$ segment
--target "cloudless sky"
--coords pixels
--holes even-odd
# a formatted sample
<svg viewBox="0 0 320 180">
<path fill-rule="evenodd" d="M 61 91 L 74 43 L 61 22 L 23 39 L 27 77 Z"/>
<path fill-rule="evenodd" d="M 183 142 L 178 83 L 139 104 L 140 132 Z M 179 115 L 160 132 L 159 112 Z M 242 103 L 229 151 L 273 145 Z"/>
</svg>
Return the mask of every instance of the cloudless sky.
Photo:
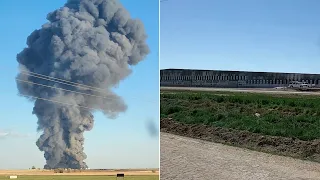
<svg viewBox="0 0 320 180">
<path fill-rule="evenodd" d="M 160 39 L 161 55 L 160 68 L 181 68 L 204 69 L 229 70 L 265 71 L 278 72 L 287 72 L 320 73 L 320 0 L 169 0 L 161 3 L 160 18 Z"/>
<path fill-rule="evenodd" d="M 121 0 L 122 4 L 130 13 L 132 18 L 138 18 L 143 21 L 148 37 L 147 42 L 151 50 L 151 52 L 146 59 L 136 66 L 133 67 L 133 73 L 125 80 L 121 82 L 115 92 L 123 97 L 128 106 L 128 110 L 120 115 L 117 119 L 113 120 L 108 119 L 100 112 L 95 113 L 95 127 L 89 132 L 85 132 L 85 152 L 88 157 L 86 161 L 90 168 L 155 168 L 159 167 L 159 144 L 158 137 L 152 137 L 146 127 L 148 122 L 152 121 L 158 129 L 159 123 L 159 110 L 158 43 L 158 34 L 159 30 L 158 21 L 158 0 L 140 0 L 136 1 L 128 0 Z M 37 120 L 36 116 L 32 114 L 33 103 L 28 101 L 23 97 L 19 97 L 16 86 L 15 77 L 18 72 L 18 64 L 16 60 L 16 54 L 23 50 L 26 45 L 26 40 L 30 33 L 36 29 L 41 28 L 41 25 L 47 22 L 46 17 L 48 13 L 63 6 L 66 0 L 32 0 L 24 1 L 0 0 L 0 19 L 1 23 L 0 34 L 0 80 L 1 84 L 0 93 L 0 132 L 15 132 L 16 135 L 11 135 L 6 137 L 0 138 L 0 169 L 14 169 L 29 168 L 34 166 L 42 168 L 45 162 L 42 152 L 39 151 L 35 143 L 40 134 L 36 134 Z"/>
</svg>

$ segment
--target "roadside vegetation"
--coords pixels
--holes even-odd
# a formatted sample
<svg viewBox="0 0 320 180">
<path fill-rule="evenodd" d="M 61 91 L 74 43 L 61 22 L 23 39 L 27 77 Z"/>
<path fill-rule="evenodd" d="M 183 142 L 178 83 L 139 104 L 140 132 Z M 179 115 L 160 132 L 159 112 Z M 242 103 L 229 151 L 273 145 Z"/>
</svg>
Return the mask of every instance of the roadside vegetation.
<svg viewBox="0 0 320 180">
<path fill-rule="evenodd" d="M 161 118 L 171 118 L 182 123 L 191 124 L 202 124 L 225 128 L 229 128 L 267 135 L 297 138 L 301 140 L 311 140 L 320 138 L 320 96 L 292 95 L 278 95 L 250 93 L 210 92 L 167 91 L 161 91 Z"/>
</svg>

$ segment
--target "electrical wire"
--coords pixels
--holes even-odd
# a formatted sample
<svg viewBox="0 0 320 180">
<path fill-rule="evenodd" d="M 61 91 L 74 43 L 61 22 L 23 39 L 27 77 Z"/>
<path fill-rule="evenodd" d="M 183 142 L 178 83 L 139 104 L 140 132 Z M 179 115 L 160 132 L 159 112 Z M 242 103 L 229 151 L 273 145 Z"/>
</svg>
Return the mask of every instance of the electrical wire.
<svg viewBox="0 0 320 180">
<path fill-rule="evenodd" d="M 78 87 L 82 88 L 86 90 L 89 90 L 87 89 L 101 93 L 105 95 L 108 95 L 105 93 L 106 89 L 99 88 L 87 85 L 81 84 L 82 83 L 77 83 L 70 81 L 45 75 L 37 73 L 27 71 L 23 70 L 20 70 L 20 73 L 23 74 L 35 77 L 41 79 L 58 83 L 70 86 Z M 141 100 L 142 99 L 135 97 L 131 97 L 134 98 Z M 154 103 L 155 103 L 155 101 L 151 101 Z M 151 102 L 150 100 L 149 102 Z M 63 82 L 60 82 L 61 81 Z"/>
<path fill-rule="evenodd" d="M 20 73 L 23 74 L 31 76 L 42 79 L 46 80 L 63 84 L 71 86 L 80 87 L 85 89 L 89 89 L 95 91 L 102 92 L 103 94 L 106 89 L 99 88 L 82 84 L 80 83 L 76 83 L 71 81 L 65 80 L 62 79 L 49 76 L 36 73 L 26 71 L 22 70 L 21 69 Z M 63 82 L 58 82 L 61 81 Z"/>
<path fill-rule="evenodd" d="M 98 97 L 106 99 L 115 99 L 117 98 L 103 96 L 91 94 L 79 92 L 71 90 L 60 88 L 52 86 L 41 84 L 29 81 L 27 81 L 16 78 L 16 80 L 20 82 L 32 84 L 45 87 L 56 89 L 66 91 L 75 93 L 85 95 L 96 97 Z M 156 103 L 153 101 L 147 101 L 149 102 Z"/>
<path fill-rule="evenodd" d="M 62 102 L 48 99 L 34 96 L 22 94 L 20 92 L 19 95 L 27 97 L 29 97 L 42 100 L 51 102 L 65 105 L 74 106 L 75 106 L 88 109 L 93 110 L 97 110 L 97 109 L 85 106 L 80 105 L 76 105 Z"/>
</svg>

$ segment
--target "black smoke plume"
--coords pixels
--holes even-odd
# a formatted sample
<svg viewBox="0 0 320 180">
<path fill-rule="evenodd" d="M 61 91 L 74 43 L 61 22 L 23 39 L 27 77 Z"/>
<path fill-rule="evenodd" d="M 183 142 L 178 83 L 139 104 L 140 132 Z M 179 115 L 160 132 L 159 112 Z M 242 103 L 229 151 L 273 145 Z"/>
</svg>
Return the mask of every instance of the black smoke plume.
<svg viewBox="0 0 320 180">
<path fill-rule="evenodd" d="M 100 96 L 107 96 L 107 98 L 100 98 L 42 86 L 34 84 L 17 82 L 17 86 L 20 94 L 42 98 L 74 105 L 72 106 L 55 103 L 35 98 L 31 98 L 34 103 L 33 113 L 38 117 L 38 131 L 43 132 L 36 144 L 43 153 L 46 160 L 45 168 L 75 168 L 79 169 L 88 167 L 85 162 L 86 155 L 83 151 L 84 139 L 84 132 L 92 129 L 94 123 L 93 110 L 100 110 L 110 118 L 115 118 L 117 114 L 126 110 L 126 106 L 122 99 L 110 90 L 131 73 L 130 66 L 138 64 L 150 52 L 146 42 L 147 37 L 142 21 L 135 19 L 131 19 L 127 10 L 122 6 L 118 0 L 69 0 L 63 7 L 47 15 L 48 23 L 44 24 L 41 29 L 35 30 L 27 39 L 27 47 L 16 56 L 20 69 L 17 79 L 80 92 Z M 40 78 L 26 72 L 36 73 L 99 88 L 106 89 L 105 93 L 59 83 Z M 88 107 L 93 109 L 81 108 Z"/>
</svg>

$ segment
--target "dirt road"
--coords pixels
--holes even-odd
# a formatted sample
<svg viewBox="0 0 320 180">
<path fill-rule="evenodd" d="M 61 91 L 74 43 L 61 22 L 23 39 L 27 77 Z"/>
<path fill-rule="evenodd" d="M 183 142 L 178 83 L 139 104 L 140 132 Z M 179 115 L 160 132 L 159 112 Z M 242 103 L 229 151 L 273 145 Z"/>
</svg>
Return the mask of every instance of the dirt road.
<svg viewBox="0 0 320 180">
<path fill-rule="evenodd" d="M 162 180 L 194 180 L 198 179 L 207 180 L 258 180 L 320 180 L 320 164 L 306 161 L 299 160 L 287 157 L 273 155 L 219 144 L 183 137 L 161 132 L 161 169 L 160 171 Z"/>
<path fill-rule="evenodd" d="M 281 89 L 265 88 L 211 88 L 193 87 L 161 87 L 160 90 L 179 90 L 198 91 L 207 91 L 205 92 L 211 91 L 230 92 L 244 92 L 257 93 L 276 94 L 291 94 L 310 95 L 320 95 L 320 92 L 312 92 L 306 91 L 308 92 L 303 91 L 285 90 Z"/>
</svg>

